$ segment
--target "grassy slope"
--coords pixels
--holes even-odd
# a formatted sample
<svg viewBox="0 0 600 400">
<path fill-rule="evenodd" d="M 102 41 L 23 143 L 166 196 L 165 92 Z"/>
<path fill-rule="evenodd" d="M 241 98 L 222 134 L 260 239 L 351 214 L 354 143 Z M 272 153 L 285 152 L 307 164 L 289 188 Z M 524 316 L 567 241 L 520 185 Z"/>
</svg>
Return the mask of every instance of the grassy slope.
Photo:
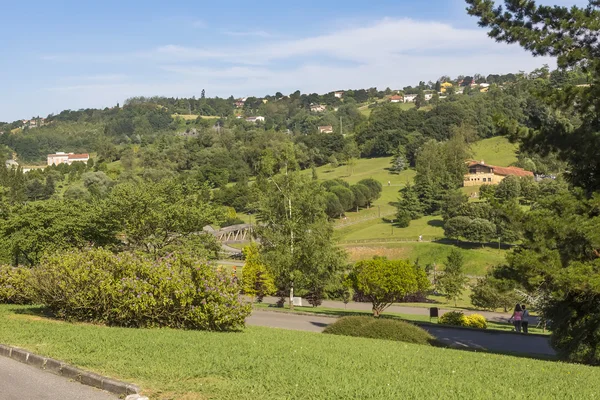
<svg viewBox="0 0 600 400">
<path fill-rule="evenodd" d="M 479 161 L 483 160 L 488 164 L 500 166 L 508 166 L 517 161 L 516 153 L 518 149 L 518 145 L 510 143 L 506 137 L 496 137 L 488 139 L 482 140 L 473 144 L 471 148 L 474 159 Z"/>
<path fill-rule="evenodd" d="M 465 262 L 465 274 L 481 276 L 492 266 L 504 263 L 505 251 L 496 249 L 486 248 L 478 248 L 466 249 L 447 244 L 433 243 L 423 243 L 413 242 L 411 243 L 380 243 L 358 244 L 351 244 L 341 245 L 348 251 L 351 261 L 369 259 L 375 256 L 386 256 L 392 259 L 409 259 L 415 261 L 418 259 L 419 263 L 423 265 L 434 263 L 439 266 L 445 262 L 452 249 L 457 249 L 463 254 Z"/>
<path fill-rule="evenodd" d="M 28 308 L 0 306 L 0 342 L 20 346 L 41 354 L 64 360 L 86 369 L 136 383 L 153 399 L 249 399 L 403 399 L 486 399 L 495 398 L 526 399 L 591 399 L 600 397 L 600 369 L 590 367 L 488 354 L 474 353 L 394 342 L 253 327 L 241 333 L 215 333 L 188 331 L 110 328 L 84 324 L 71 325 L 21 313 Z"/>
</svg>

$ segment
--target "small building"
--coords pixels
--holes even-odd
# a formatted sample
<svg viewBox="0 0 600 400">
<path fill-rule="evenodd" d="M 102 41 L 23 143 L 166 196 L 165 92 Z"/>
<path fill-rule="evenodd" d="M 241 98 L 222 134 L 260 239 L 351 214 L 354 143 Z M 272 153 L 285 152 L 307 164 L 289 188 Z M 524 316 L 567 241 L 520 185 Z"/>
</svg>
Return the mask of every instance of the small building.
<svg viewBox="0 0 600 400">
<path fill-rule="evenodd" d="M 243 108 L 247 99 L 248 98 L 240 98 L 242 99 L 237 99 L 235 103 L 234 104 L 236 108 Z"/>
<path fill-rule="evenodd" d="M 319 126 L 318 129 L 319 133 L 333 133 L 333 126 Z"/>
<path fill-rule="evenodd" d="M 55 154 L 51 154 L 47 156 L 47 163 L 49 166 L 53 165 L 66 164 L 70 165 L 75 162 L 82 162 L 86 163 L 90 160 L 89 154 L 85 153 L 81 154 L 69 153 L 62 152 L 58 152 Z"/>
<path fill-rule="evenodd" d="M 521 168 L 515 167 L 501 167 L 485 164 L 484 161 L 477 162 L 476 160 L 468 163 L 469 172 L 464 176 L 464 187 L 477 186 L 485 184 L 497 185 L 508 176 L 526 177 L 527 176 L 534 177 L 533 172 L 527 171 Z"/>
<path fill-rule="evenodd" d="M 250 117 L 247 117 L 245 120 L 248 122 L 255 123 L 260 122 L 264 122 L 265 120 L 265 118 L 261 116 L 254 116 Z"/>
<path fill-rule="evenodd" d="M 335 93 L 334 91 L 334 96 L 337 98 L 341 99 L 343 97 L 344 93 L 344 91 L 336 91 Z"/>
<path fill-rule="evenodd" d="M 406 94 L 405 96 L 404 94 L 403 102 L 406 103 L 415 102 L 418 95 L 416 94 Z"/>
<path fill-rule="evenodd" d="M 11 160 L 7 160 L 5 163 L 6 168 L 13 168 L 11 167 L 18 168 L 19 166 L 19 165 L 17 161 L 13 159 L 9 159 Z"/>
<path fill-rule="evenodd" d="M 402 103 L 404 100 L 403 96 L 398 95 L 394 95 L 389 98 L 389 101 L 392 103 Z"/>
<path fill-rule="evenodd" d="M 433 94 L 431 93 L 425 93 L 424 95 L 424 99 L 427 101 L 429 101 L 433 98 Z"/>
<path fill-rule="evenodd" d="M 310 107 L 311 112 L 315 112 L 320 113 L 326 111 L 326 107 L 325 105 L 315 104 L 311 104 Z"/>
</svg>

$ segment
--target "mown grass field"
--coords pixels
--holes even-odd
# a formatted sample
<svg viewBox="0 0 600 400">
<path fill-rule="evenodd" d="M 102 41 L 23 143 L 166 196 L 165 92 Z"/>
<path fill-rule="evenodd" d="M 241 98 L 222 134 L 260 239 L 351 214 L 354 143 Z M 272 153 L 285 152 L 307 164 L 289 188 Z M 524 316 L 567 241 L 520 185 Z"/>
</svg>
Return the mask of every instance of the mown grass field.
<svg viewBox="0 0 600 400">
<path fill-rule="evenodd" d="M 370 259 L 375 256 L 386 256 L 391 259 L 409 259 L 413 261 L 418 260 L 420 264 L 424 265 L 434 263 L 441 269 L 452 249 L 457 249 L 463 254 L 465 263 L 465 273 L 469 275 L 483 276 L 490 267 L 504 262 L 506 251 L 487 247 L 462 248 L 450 244 L 418 242 L 390 242 L 386 243 L 348 244 L 341 245 L 348 253 L 351 261 Z"/>
<path fill-rule="evenodd" d="M 34 315 L 27 315 L 28 307 L 0 306 L 0 342 L 25 348 L 34 352 L 66 361 L 88 370 L 139 384 L 152 399 L 222 400 L 289 399 L 323 400 L 336 399 L 592 399 L 600 397 L 600 369 L 584 366 L 407 344 L 398 342 L 252 327 L 240 333 L 216 333 L 189 331 L 112 328 L 87 324 L 72 324 L 50 320 Z"/>
<path fill-rule="evenodd" d="M 500 166 L 508 166 L 518 160 L 516 156 L 518 148 L 517 144 L 510 143 L 506 137 L 495 137 L 476 142 L 471 147 L 473 158 L 478 161 L 484 161 L 488 164 Z"/>
</svg>

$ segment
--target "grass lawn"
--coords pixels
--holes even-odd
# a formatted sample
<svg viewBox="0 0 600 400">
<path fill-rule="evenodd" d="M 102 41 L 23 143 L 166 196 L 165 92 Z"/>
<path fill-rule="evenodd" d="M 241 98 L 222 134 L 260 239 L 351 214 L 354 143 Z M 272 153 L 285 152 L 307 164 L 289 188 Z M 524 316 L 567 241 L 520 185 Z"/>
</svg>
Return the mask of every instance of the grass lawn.
<svg viewBox="0 0 600 400">
<path fill-rule="evenodd" d="M 471 147 L 474 159 L 479 161 L 483 160 L 488 164 L 500 166 L 508 166 L 517 161 L 516 153 L 518 149 L 518 145 L 510 143 L 506 137 L 496 137 L 492 138 L 486 139 L 474 143 Z"/>
<path fill-rule="evenodd" d="M 389 240 L 407 240 L 418 241 L 419 235 L 423 235 L 423 240 L 432 240 L 439 239 L 444 237 L 444 232 L 442 226 L 442 220 L 440 216 L 428 216 L 412 221 L 409 227 L 405 228 L 392 227 L 391 222 L 385 222 L 382 218 L 375 221 L 369 221 L 341 228 L 336 232 L 341 242 L 365 240 L 378 240 L 382 239 Z M 394 218 L 393 214 L 387 218 Z"/>
<path fill-rule="evenodd" d="M 41 354 L 63 360 L 89 370 L 139 384 L 152 399 L 219 399 L 223 400 L 264 399 L 486 399 L 496 398 L 517 399 L 591 399 L 600 397 L 600 369 L 583 366 L 481 353 L 475 353 L 388 341 L 252 327 L 240 333 L 215 333 L 161 329 L 126 329 L 51 321 L 35 315 L 27 315 L 28 307 L 0 306 L 0 342 L 25 348 Z"/>
<path fill-rule="evenodd" d="M 391 259 L 409 259 L 414 261 L 418 259 L 422 266 L 434 262 L 440 269 L 452 249 L 457 249 L 463 254 L 465 262 L 465 273 L 470 275 L 483 276 L 490 267 L 503 263 L 505 259 L 506 250 L 501 250 L 485 247 L 463 248 L 448 244 L 429 242 L 390 242 L 386 243 L 348 244 L 340 245 L 347 250 L 351 261 L 370 259 L 375 256 L 386 256 Z"/>
</svg>

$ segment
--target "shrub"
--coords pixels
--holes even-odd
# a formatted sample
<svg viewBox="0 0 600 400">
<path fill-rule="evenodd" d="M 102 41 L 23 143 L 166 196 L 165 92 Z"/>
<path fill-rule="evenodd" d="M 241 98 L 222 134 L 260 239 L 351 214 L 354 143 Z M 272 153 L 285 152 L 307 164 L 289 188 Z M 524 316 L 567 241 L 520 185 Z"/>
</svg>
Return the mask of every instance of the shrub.
<svg viewBox="0 0 600 400">
<path fill-rule="evenodd" d="M 426 331 L 412 324 L 406 322 L 393 319 L 383 318 L 376 318 L 365 316 L 342 317 L 325 329 L 323 333 L 338 335 L 397 341 L 427 345 L 431 345 L 435 343 L 435 339 Z"/>
<path fill-rule="evenodd" d="M 451 311 L 453 312 L 448 312 L 442 315 L 439 319 L 439 324 L 458 326 L 467 326 L 467 321 L 466 317 L 462 312 L 456 311 Z"/>
<path fill-rule="evenodd" d="M 469 327 L 481 329 L 487 329 L 487 323 L 486 319 L 482 315 L 476 314 L 465 316 L 462 312 L 456 311 L 451 311 L 453 312 L 448 312 L 442 315 L 439 320 L 440 324 L 456 326 Z"/>
<path fill-rule="evenodd" d="M 31 270 L 27 268 L 15 268 L 8 266 L 0 266 L 0 303 L 9 304 L 30 304 L 32 301 L 32 292 L 30 280 L 31 276 Z"/>
<path fill-rule="evenodd" d="M 468 327 L 483 329 L 487 329 L 487 320 L 481 315 L 477 314 L 473 314 L 466 317 Z"/>
<path fill-rule="evenodd" d="M 236 330 L 243 327 L 245 318 L 251 311 L 250 305 L 243 303 L 239 295 L 239 288 L 232 278 L 213 270 L 210 266 L 193 263 L 189 259 L 179 256 L 170 256 L 156 261 L 126 253 L 116 255 L 105 250 L 93 250 L 86 252 L 75 252 L 49 256 L 33 272 L 32 280 L 36 299 L 57 317 L 69 320 L 96 322 L 129 327 L 166 327 L 223 331 Z"/>
</svg>

